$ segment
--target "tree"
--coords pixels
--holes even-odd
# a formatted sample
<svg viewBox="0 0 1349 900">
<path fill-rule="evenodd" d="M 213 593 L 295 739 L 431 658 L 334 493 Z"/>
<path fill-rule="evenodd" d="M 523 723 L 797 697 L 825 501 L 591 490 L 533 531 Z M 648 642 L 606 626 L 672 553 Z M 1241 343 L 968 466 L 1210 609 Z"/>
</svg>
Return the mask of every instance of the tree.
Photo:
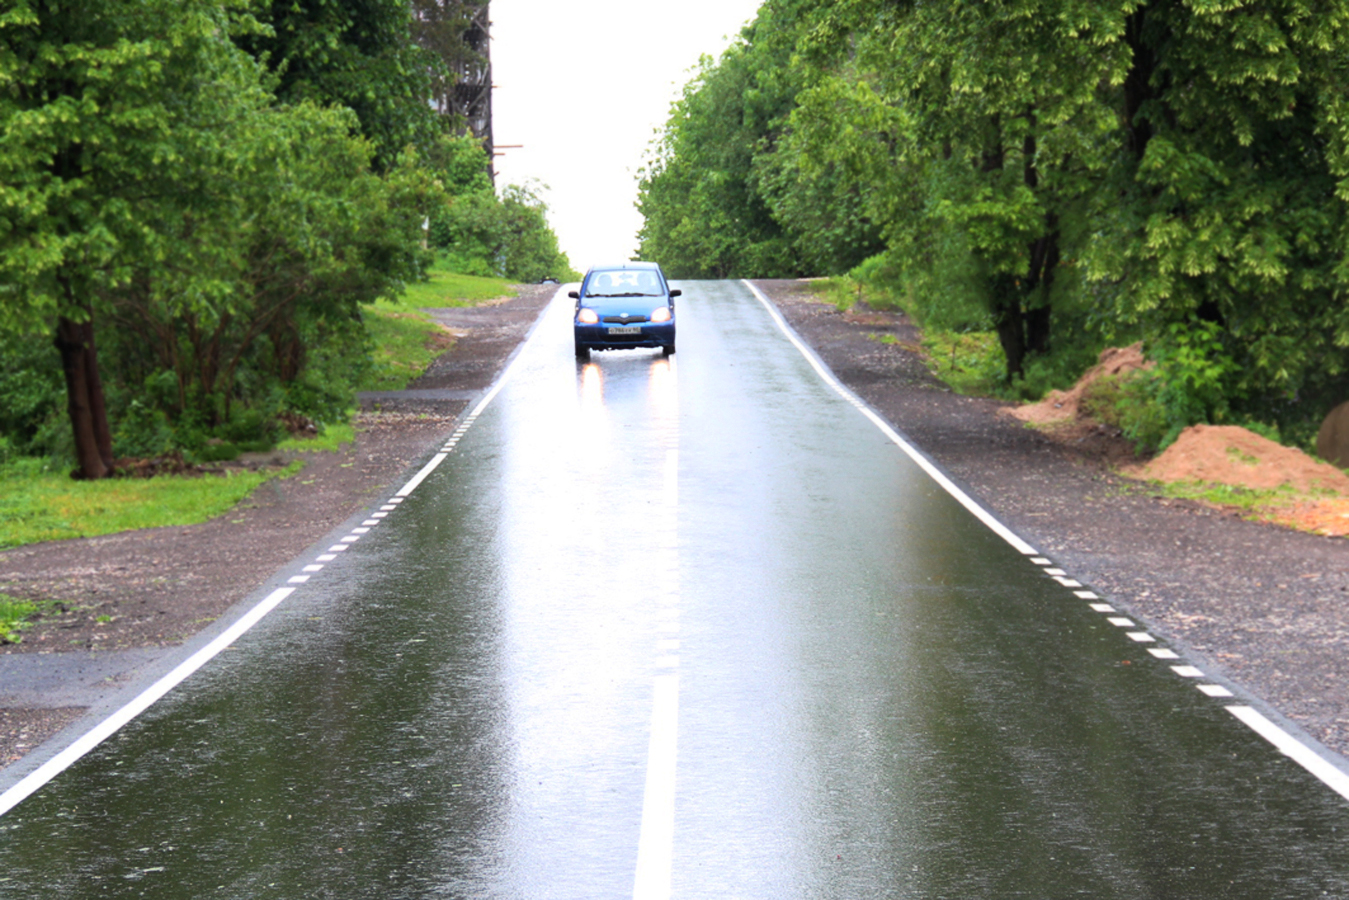
<svg viewBox="0 0 1349 900">
<path fill-rule="evenodd" d="M 0 147 L 0 286 L 4 296 L 0 325 L 13 331 L 33 332 L 52 322 L 65 374 L 79 473 L 85 478 L 101 478 L 112 469 L 112 444 L 94 337 L 95 298 L 99 291 L 124 282 L 134 259 L 152 259 L 166 252 L 159 235 L 143 225 L 143 205 L 178 191 L 185 111 L 197 108 L 197 95 L 230 76 L 228 34 L 233 27 L 224 5 L 203 0 L 173 3 L 152 0 L 132 5 L 102 0 L 77 5 L 35 0 L 16 0 L 1 16 L 0 120 L 5 138 Z"/>
<path fill-rule="evenodd" d="M 239 43 L 274 73 L 273 92 L 281 103 L 311 102 L 321 106 L 337 104 L 351 109 L 359 120 L 361 132 L 374 143 L 376 170 L 390 169 L 408 145 L 419 145 L 425 153 L 451 125 L 431 107 L 433 85 L 447 80 L 445 60 L 415 42 L 412 0 L 270 0 L 261 4 L 256 17 L 268 28 L 240 34 Z M 437 18 L 435 28 L 419 27 L 418 33 L 438 34 L 446 24 Z"/>
</svg>

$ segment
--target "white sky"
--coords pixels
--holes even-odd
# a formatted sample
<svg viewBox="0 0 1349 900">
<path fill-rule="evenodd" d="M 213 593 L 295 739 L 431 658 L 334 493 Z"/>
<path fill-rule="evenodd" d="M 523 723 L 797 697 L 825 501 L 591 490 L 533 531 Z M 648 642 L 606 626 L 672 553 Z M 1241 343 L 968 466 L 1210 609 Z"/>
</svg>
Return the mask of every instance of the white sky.
<svg viewBox="0 0 1349 900">
<path fill-rule="evenodd" d="M 638 173 L 655 130 L 668 119 L 669 107 L 689 78 L 700 54 L 719 55 L 755 13 L 762 0 L 495 0 L 492 4 L 493 134 L 498 145 L 524 144 L 497 159 L 497 187 L 535 180 L 551 188 L 542 194 L 549 207 L 549 220 L 574 268 L 583 272 L 591 264 L 628 259 L 636 250 L 641 217 L 635 208 Z"/>
</svg>

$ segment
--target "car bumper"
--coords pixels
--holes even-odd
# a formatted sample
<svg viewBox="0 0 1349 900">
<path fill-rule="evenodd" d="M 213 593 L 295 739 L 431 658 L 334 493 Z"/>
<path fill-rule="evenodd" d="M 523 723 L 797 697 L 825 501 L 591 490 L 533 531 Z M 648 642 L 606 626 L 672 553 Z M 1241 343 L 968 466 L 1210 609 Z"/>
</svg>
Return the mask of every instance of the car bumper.
<svg viewBox="0 0 1349 900">
<path fill-rule="evenodd" d="M 668 323 L 642 323 L 640 332 L 636 334 L 612 334 L 608 331 L 611 326 L 575 324 L 574 329 L 576 346 L 594 350 L 636 348 L 657 348 L 674 345 L 675 341 L 675 323 Z"/>
</svg>

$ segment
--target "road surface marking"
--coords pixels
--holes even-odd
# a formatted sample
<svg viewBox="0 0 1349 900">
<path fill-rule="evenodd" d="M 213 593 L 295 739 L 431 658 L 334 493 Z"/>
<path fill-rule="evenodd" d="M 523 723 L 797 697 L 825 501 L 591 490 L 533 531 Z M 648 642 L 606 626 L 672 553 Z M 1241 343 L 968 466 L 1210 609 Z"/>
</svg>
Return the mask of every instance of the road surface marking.
<svg viewBox="0 0 1349 900">
<path fill-rule="evenodd" d="M 1248 706 L 1226 706 L 1226 710 L 1341 796 L 1349 801 L 1349 776 L 1334 765 L 1265 717 L 1258 711 Z"/>
<path fill-rule="evenodd" d="M 838 381 L 793 332 L 774 305 L 751 282 L 742 279 L 742 283 L 762 305 L 783 334 L 797 349 L 825 383 L 872 422 L 888 439 L 898 447 L 954 499 L 1019 552 L 1027 556 L 1039 556 L 1037 551 L 998 520 L 993 515 L 957 486 L 931 461 L 853 393 Z"/>
<path fill-rule="evenodd" d="M 1095 603 L 1090 604 L 1090 608 L 1094 611 L 1101 613 L 1107 613 L 1115 611 L 1114 607 L 1109 604 L 1103 603 Z"/>
<path fill-rule="evenodd" d="M 1090 600 L 1099 599 L 1098 595 L 1095 592 L 1087 590 L 1080 590 L 1074 592 L 1077 597 Z"/>
<path fill-rule="evenodd" d="M 1199 690 L 1208 696 L 1217 698 L 1233 696 L 1232 692 L 1223 686 L 1211 684 L 1201 684 L 1196 686 Z"/>
<path fill-rule="evenodd" d="M 284 586 L 273 591 L 227 629 L 129 702 L 76 740 L 51 759 L 0 795 L 0 817 L 25 799 L 120 729 L 245 633 L 296 589 Z"/>
<path fill-rule="evenodd" d="M 1046 568 L 1044 570 L 1045 574 L 1053 576 L 1062 576 L 1066 575 L 1065 569 L 1057 568 Z"/>
<path fill-rule="evenodd" d="M 1196 678 L 1203 677 L 1203 672 L 1194 666 L 1186 665 L 1179 665 L 1175 666 L 1171 666 L 1172 671 L 1181 677 L 1190 678 Z"/>
<path fill-rule="evenodd" d="M 743 278 L 742 283 L 768 312 L 779 329 L 797 349 L 821 378 L 841 396 L 866 416 L 894 443 L 955 499 L 989 528 L 1026 556 L 1039 557 L 1039 553 L 949 480 L 933 462 L 905 440 L 887 423 L 829 373 L 824 366 L 793 332 L 777 309 L 759 289 Z M 1283 750 L 1338 793 L 1349 800 L 1349 775 L 1317 755 L 1308 747 L 1270 723 L 1256 711 L 1248 707 L 1226 707 L 1239 719 Z M 1147 648 L 1153 656 L 1160 659 L 1179 659 L 1178 655 L 1166 648 Z M 1154 642 L 1155 638 L 1145 632 L 1128 632 L 1130 638 L 1141 643 Z M 1081 587 L 1080 583 L 1065 579 L 1059 579 L 1066 587 Z M 1287 740 L 1284 744 L 1270 735 L 1276 732 Z M 1261 730 L 1265 726 L 1274 731 Z"/>
<path fill-rule="evenodd" d="M 1136 624 L 1130 619 L 1123 617 L 1110 617 L 1106 620 L 1111 624 L 1120 627 L 1126 627 L 1131 628 L 1136 627 Z"/>
<path fill-rule="evenodd" d="M 662 674 L 654 679 L 654 695 L 647 771 L 633 893 L 633 900 L 667 900 L 671 895 L 678 710 L 678 674 Z"/>
<path fill-rule="evenodd" d="M 309 572 L 309 573 L 321 571 L 324 567 L 322 564 L 311 564 L 305 566 L 302 570 L 302 572 Z"/>
<path fill-rule="evenodd" d="M 1037 565 L 1046 566 L 1052 564 L 1051 560 L 1043 557 L 1035 557 L 1031 559 L 1031 562 Z"/>
<path fill-rule="evenodd" d="M 1081 583 L 1073 579 L 1060 576 L 1053 576 L 1055 580 L 1063 586 L 1073 588 L 1082 587 Z"/>
<path fill-rule="evenodd" d="M 326 563 L 327 562 L 335 560 L 337 557 L 335 554 L 331 553 L 320 554 L 317 558 L 316 556 L 317 561 Z"/>
<path fill-rule="evenodd" d="M 282 587 L 273 591 L 219 635 L 117 711 L 94 726 L 45 763 L 0 795 L 0 817 L 36 791 L 128 723 L 240 637 L 298 588 Z M 438 453 L 380 509 L 386 512 L 395 509 L 446 457 L 446 453 Z M 468 417 L 459 426 L 459 433 L 465 432 L 506 384 L 516 368 L 518 357 L 506 369 Z M 354 529 L 318 559 L 327 561 L 336 558 L 332 554 L 344 551 L 370 528 L 362 527 Z M 310 576 L 296 575 L 287 580 L 292 583 L 304 583 Z M 366 524 L 378 524 L 377 520 Z"/>
</svg>

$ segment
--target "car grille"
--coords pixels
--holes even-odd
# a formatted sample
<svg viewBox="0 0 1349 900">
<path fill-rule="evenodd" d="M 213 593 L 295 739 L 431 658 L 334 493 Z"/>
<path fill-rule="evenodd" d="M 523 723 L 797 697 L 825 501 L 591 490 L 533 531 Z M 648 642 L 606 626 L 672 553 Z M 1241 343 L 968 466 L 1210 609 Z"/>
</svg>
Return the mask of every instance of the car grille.
<svg viewBox="0 0 1349 900">
<path fill-rule="evenodd" d="M 648 321 L 647 315 L 624 315 L 622 316 L 606 316 L 601 320 L 605 323 L 620 324 L 644 323 Z"/>
</svg>

